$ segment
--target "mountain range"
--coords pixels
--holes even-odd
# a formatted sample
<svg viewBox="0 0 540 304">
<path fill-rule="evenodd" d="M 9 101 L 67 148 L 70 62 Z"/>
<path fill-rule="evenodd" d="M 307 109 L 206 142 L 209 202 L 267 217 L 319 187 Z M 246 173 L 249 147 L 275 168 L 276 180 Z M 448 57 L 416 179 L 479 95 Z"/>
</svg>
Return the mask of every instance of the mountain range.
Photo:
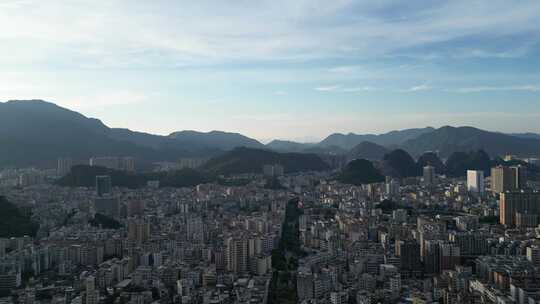
<svg viewBox="0 0 540 304">
<path fill-rule="evenodd" d="M 373 134 L 332 134 L 318 143 L 299 143 L 291 141 L 275 140 L 265 145 L 256 140 L 240 134 L 218 131 L 205 132 L 189 131 L 180 131 L 165 135 L 157 135 L 118 128 L 110 128 L 98 120 L 42 100 L 14 100 L 0 104 L 0 167 L 29 165 L 44 166 L 54 166 L 58 157 L 70 157 L 77 160 L 86 160 L 93 156 L 133 156 L 142 161 L 148 162 L 163 161 L 175 161 L 182 157 L 213 158 L 239 147 L 253 148 L 262 154 L 266 149 L 284 154 L 293 152 L 326 155 L 342 155 L 349 160 L 360 158 L 380 161 L 390 151 L 399 148 L 417 157 L 428 151 L 436 151 L 441 158 L 446 158 L 455 152 L 465 152 L 481 149 L 494 156 L 510 153 L 520 156 L 540 156 L 540 135 L 532 133 L 508 134 L 487 131 L 471 127 L 455 127 L 447 126 L 436 129 L 431 127 L 400 130 L 377 135 Z M 280 159 L 274 155 L 268 159 Z"/>
<path fill-rule="evenodd" d="M 174 161 L 181 157 L 209 157 L 217 155 L 238 146 L 257 148 L 264 148 L 264 145 L 255 140 L 239 134 L 216 131 L 206 133 L 193 131 L 183 131 L 164 136 L 132 131 L 127 129 L 109 128 L 98 119 L 88 118 L 78 113 L 41 100 L 22 100 L 0 103 L 0 166 L 35 165 L 53 165 L 58 157 L 69 157 L 79 160 L 87 159 L 93 156 L 133 156 L 139 159 L 150 161 Z"/>
<path fill-rule="evenodd" d="M 384 146 L 398 146 L 410 139 L 414 139 L 423 134 L 429 133 L 435 130 L 434 128 L 430 127 L 422 128 L 408 129 L 397 131 L 393 131 L 379 135 L 371 134 L 361 135 L 352 133 L 344 134 L 338 133 L 332 134 L 320 142 L 319 145 L 324 146 L 337 146 L 348 150 L 362 142 L 370 142 Z"/>
</svg>

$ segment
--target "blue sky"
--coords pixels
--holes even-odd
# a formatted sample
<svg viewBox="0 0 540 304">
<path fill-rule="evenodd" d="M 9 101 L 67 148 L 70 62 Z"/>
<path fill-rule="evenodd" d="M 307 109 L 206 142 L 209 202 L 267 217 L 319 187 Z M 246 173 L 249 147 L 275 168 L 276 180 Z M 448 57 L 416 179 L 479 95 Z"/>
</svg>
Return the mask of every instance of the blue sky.
<svg viewBox="0 0 540 304">
<path fill-rule="evenodd" d="M 304 141 L 320 139 L 333 132 L 377 133 L 412 127 L 455 125 L 470 125 L 496 131 L 511 132 L 540 131 L 540 1 L 382 1 L 316 0 L 231 1 L 53 0 L 0 0 L 0 100 L 36 98 L 47 100 L 102 120 L 108 125 L 161 134 L 185 129 L 235 131 L 265 141 L 272 138 L 292 139 Z"/>
</svg>

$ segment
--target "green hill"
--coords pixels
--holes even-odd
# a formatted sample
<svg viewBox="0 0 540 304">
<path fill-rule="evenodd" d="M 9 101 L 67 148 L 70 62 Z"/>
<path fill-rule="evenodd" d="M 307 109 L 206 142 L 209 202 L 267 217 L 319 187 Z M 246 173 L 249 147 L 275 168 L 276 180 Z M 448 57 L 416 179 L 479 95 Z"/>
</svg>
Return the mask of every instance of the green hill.
<svg viewBox="0 0 540 304">
<path fill-rule="evenodd" d="M 457 177 L 466 176 L 468 170 L 480 170 L 484 171 L 485 176 L 489 176 L 492 163 L 488 154 L 482 150 L 467 152 L 456 152 L 451 155 L 448 159 L 446 163 L 447 175 L 453 177 Z"/>
<path fill-rule="evenodd" d="M 182 131 L 173 133 L 168 136 L 163 136 L 133 131 L 126 129 L 110 128 L 97 119 L 89 118 L 81 114 L 42 100 L 15 100 L 0 103 L 0 166 L 30 166 L 50 167 L 55 166 L 58 157 L 70 157 L 75 160 L 86 160 L 94 156 L 131 156 L 136 158 L 138 163 L 161 161 L 174 161 L 181 157 L 210 157 L 238 146 L 261 148 L 265 146 L 255 140 L 239 134 L 216 131 L 208 132 Z"/>
<path fill-rule="evenodd" d="M 279 153 L 271 151 L 258 149 L 247 148 L 241 147 L 225 153 L 210 160 L 200 168 L 209 173 L 219 175 L 225 175 L 249 173 L 261 173 L 264 165 L 271 164 L 279 164 L 283 166 L 286 173 L 290 173 L 306 171 L 321 171 L 328 170 L 329 166 L 318 156 L 314 154 L 300 153 Z"/>
<path fill-rule="evenodd" d="M 360 143 L 351 149 L 347 154 L 347 160 L 362 159 L 374 160 L 378 161 L 382 159 L 389 151 L 388 149 L 380 145 L 370 142 L 365 141 Z"/>
<path fill-rule="evenodd" d="M 373 165 L 370 161 L 363 159 L 358 159 L 348 163 L 346 167 L 342 171 L 338 177 L 338 180 L 343 183 L 357 185 L 382 182 L 384 181 L 384 177 Z"/>
<path fill-rule="evenodd" d="M 0 196 L 0 237 L 4 238 L 15 237 L 21 237 L 26 235 L 34 237 L 36 235 L 39 225 L 31 221 L 30 217 L 22 213 L 15 205 L 10 202 L 4 197 Z"/>
<path fill-rule="evenodd" d="M 382 164 L 382 170 L 385 175 L 395 177 L 401 178 L 406 177 L 417 176 L 421 174 L 413 158 L 405 151 L 400 149 L 396 149 L 389 153 L 384 156 Z"/>
<path fill-rule="evenodd" d="M 138 188 L 146 186 L 147 181 L 158 180 L 161 187 L 189 187 L 215 180 L 212 176 L 196 170 L 190 169 L 185 169 L 167 172 L 147 173 L 134 173 L 95 166 L 81 165 L 73 167 L 69 173 L 56 182 L 61 186 L 78 187 L 94 187 L 96 175 L 110 175 L 112 186 L 131 188 Z"/>
<path fill-rule="evenodd" d="M 427 152 L 423 154 L 422 154 L 417 161 L 417 165 L 421 171 L 423 169 L 422 168 L 428 165 L 433 166 L 435 169 L 437 174 L 444 174 L 446 169 L 444 164 L 441 160 L 437 155 L 436 153 L 432 152 Z"/>
</svg>

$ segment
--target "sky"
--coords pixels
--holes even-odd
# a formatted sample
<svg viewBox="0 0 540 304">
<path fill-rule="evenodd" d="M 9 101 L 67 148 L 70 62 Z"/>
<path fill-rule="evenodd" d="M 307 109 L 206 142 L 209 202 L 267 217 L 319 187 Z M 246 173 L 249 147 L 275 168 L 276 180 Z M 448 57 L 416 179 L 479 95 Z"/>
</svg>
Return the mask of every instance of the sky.
<svg viewBox="0 0 540 304">
<path fill-rule="evenodd" d="M 99 119 L 109 126 L 160 134 L 186 129 L 203 131 L 218 130 L 238 132 L 265 142 L 274 138 L 313 142 L 335 132 L 378 133 L 414 127 L 454 125 L 467 125 L 500 132 L 540 132 L 540 1 L 458 0 L 375 1 L 325 0 L 217 0 L 213 1 L 147 0 L 0 0 L 0 100 L 21 99 L 43 99 Z"/>
</svg>

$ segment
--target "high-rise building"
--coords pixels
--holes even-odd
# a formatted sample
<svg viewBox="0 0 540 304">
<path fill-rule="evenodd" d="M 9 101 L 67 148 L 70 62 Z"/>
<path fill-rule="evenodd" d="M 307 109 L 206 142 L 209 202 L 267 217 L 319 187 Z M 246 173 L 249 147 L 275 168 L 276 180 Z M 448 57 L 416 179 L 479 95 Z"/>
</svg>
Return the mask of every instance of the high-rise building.
<svg viewBox="0 0 540 304">
<path fill-rule="evenodd" d="M 9 240 L 5 238 L 0 238 L 0 259 L 4 257 L 6 252 L 7 247 Z"/>
<path fill-rule="evenodd" d="M 349 298 L 348 297 L 348 293 L 344 291 L 339 291 L 341 292 L 331 292 L 330 295 L 330 302 L 333 304 L 344 304 L 348 303 Z"/>
<path fill-rule="evenodd" d="M 9 292 L 17 288 L 21 285 L 21 275 L 20 271 L 9 271 L 11 272 L 1 273 L 0 276 L 0 294 L 4 293 Z"/>
<path fill-rule="evenodd" d="M 421 265 L 420 256 L 420 245 L 417 241 L 413 240 L 397 240 L 395 250 L 396 256 L 399 256 L 401 261 L 401 268 L 402 272 L 411 272 L 420 270 Z"/>
<path fill-rule="evenodd" d="M 132 157 L 124 157 L 119 159 L 119 169 L 132 172 L 135 171 L 135 159 Z"/>
<path fill-rule="evenodd" d="M 263 174 L 266 176 L 271 177 L 275 177 L 280 176 L 284 174 L 284 168 L 282 165 L 276 164 L 272 164 L 268 165 L 264 165 L 263 168 Z"/>
<path fill-rule="evenodd" d="M 432 166 L 428 165 L 423 168 L 423 180 L 425 185 L 433 185 L 435 182 L 435 168 Z"/>
<path fill-rule="evenodd" d="M 142 216 L 144 212 L 144 202 L 141 200 L 129 200 L 126 205 L 126 209 L 127 217 Z"/>
<path fill-rule="evenodd" d="M 138 244 L 142 244 L 148 240 L 150 236 L 150 224 L 146 221 L 142 219 L 133 218 L 128 220 L 128 238 L 129 240 Z"/>
<path fill-rule="evenodd" d="M 314 277 L 310 270 L 308 269 L 302 270 L 304 269 L 299 268 L 299 271 L 297 277 L 297 290 L 298 298 L 300 301 L 312 299 L 314 295 L 313 294 L 313 281 Z"/>
<path fill-rule="evenodd" d="M 389 282 L 390 290 L 394 295 L 399 295 L 401 291 L 402 287 L 402 283 L 400 274 L 395 274 L 389 278 Z"/>
<path fill-rule="evenodd" d="M 508 191 L 513 191 L 518 189 L 516 182 L 516 175 L 515 175 L 517 171 L 509 167 L 505 166 L 498 166 L 491 169 L 491 188 L 492 192 L 496 194 Z"/>
<path fill-rule="evenodd" d="M 528 247 L 527 248 L 526 255 L 528 260 L 534 264 L 536 266 L 540 265 L 540 246 L 536 245 L 532 245 Z"/>
<path fill-rule="evenodd" d="M 470 193 L 482 195 L 485 191 L 484 176 L 484 172 L 479 170 L 468 170 L 467 173 L 467 188 Z"/>
<path fill-rule="evenodd" d="M 135 159 L 132 157 L 128 157 L 105 156 L 103 157 L 93 157 L 89 159 L 89 166 L 98 166 L 116 170 L 135 171 Z"/>
<path fill-rule="evenodd" d="M 517 215 L 521 215 L 526 214 L 537 218 L 540 213 L 540 192 L 526 191 L 522 191 L 506 192 L 501 193 L 500 198 L 499 212 L 500 220 L 500 224 L 511 227 L 513 227 L 517 225 L 516 219 Z"/>
<path fill-rule="evenodd" d="M 186 224 L 186 232 L 188 240 L 203 240 L 204 238 L 204 234 L 205 226 L 203 221 L 202 218 L 198 217 L 191 217 L 187 219 Z"/>
<path fill-rule="evenodd" d="M 57 164 L 57 175 L 59 176 L 63 176 L 70 172 L 71 169 L 73 165 L 72 159 L 70 158 L 59 158 Z"/>
<path fill-rule="evenodd" d="M 397 209 L 392 212 L 392 216 L 393 220 L 399 223 L 403 223 L 407 221 L 408 214 L 407 210 L 403 209 Z"/>
<path fill-rule="evenodd" d="M 517 190 L 518 189 L 525 189 L 527 186 L 527 171 L 526 167 L 520 165 L 518 166 L 514 166 L 510 168 L 513 170 L 514 184 Z"/>
<path fill-rule="evenodd" d="M 396 197 L 400 195 L 400 184 L 398 180 L 396 179 L 391 179 L 390 181 L 385 184 L 385 191 L 387 196 L 391 198 Z"/>
<path fill-rule="evenodd" d="M 440 267 L 441 271 L 448 270 L 453 270 L 457 264 L 459 266 L 461 256 L 460 249 L 457 245 L 450 243 L 444 243 L 439 244 L 440 248 Z"/>
<path fill-rule="evenodd" d="M 95 277 L 93 276 L 88 276 L 85 283 L 86 291 L 86 304 L 97 304 L 99 301 L 99 292 L 95 287 Z"/>
<path fill-rule="evenodd" d="M 227 270 L 238 274 L 242 274 L 248 272 L 248 239 L 241 237 L 231 237 L 226 240 L 226 252 L 227 266 Z"/>
<path fill-rule="evenodd" d="M 99 197 L 103 196 L 111 193 L 112 190 L 111 177 L 107 175 L 102 175 L 100 176 L 96 176 L 96 192 Z"/>
<path fill-rule="evenodd" d="M 106 168 L 118 170 L 119 168 L 119 158 L 117 157 L 105 156 L 107 157 L 93 157 L 89 159 L 89 164 L 90 166 L 94 166 L 105 167 Z"/>
<path fill-rule="evenodd" d="M 486 236 L 480 233 L 466 232 L 454 232 L 449 235 L 449 240 L 454 244 L 459 247 L 461 256 L 476 256 L 483 255 L 487 254 L 488 250 L 488 242 Z"/>
<path fill-rule="evenodd" d="M 425 251 L 423 259 L 424 265 L 424 269 L 425 273 L 430 274 L 438 274 L 441 272 L 440 257 L 440 246 L 441 240 L 425 240 L 424 243 L 424 251 Z"/>
<path fill-rule="evenodd" d="M 207 160 L 206 158 L 180 158 L 177 163 L 179 169 L 188 168 L 194 169 L 199 167 L 203 165 Z"/>
</svg>

